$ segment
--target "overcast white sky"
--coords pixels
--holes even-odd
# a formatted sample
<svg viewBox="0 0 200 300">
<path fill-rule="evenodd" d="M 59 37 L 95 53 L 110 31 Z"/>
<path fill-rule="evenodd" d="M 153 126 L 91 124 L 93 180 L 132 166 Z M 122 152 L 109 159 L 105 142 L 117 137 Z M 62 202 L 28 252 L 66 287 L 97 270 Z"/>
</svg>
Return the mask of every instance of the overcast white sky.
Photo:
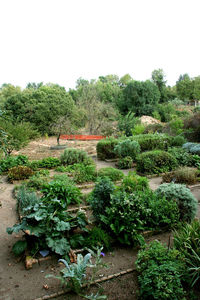
<svg viewBox="0 0 200 300">
<path fill-rule="evenodd" d="M 87 79 L 97 78 L 101 75 L 116 74 L 121 77 L 128 72 L 135 80 L 145 80 L 150 78 L 153 70 L 161 67 L 167 76 L 168 84 L 174 85 L 180 74 L 187 73 L 192 77 L 200 75 L 200 0 L 59 0 L 0 0 L 0 84 L 9 83 L 23 87 L 29 82 L 54 82 L 66 87 L 66 89 L 75 87 L 76 80 L 80 77 Z"/>
</svg>

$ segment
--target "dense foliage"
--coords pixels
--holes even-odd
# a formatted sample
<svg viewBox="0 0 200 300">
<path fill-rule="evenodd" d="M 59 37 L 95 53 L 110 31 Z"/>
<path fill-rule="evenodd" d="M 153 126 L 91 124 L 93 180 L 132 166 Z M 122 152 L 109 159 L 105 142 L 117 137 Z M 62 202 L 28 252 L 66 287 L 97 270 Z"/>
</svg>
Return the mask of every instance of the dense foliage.
<svg viewBox="0 0 200 300">
<path fill-rule="evenodd" d="M 133 161 L 135 161 L 136 157 L 140 152 L 140 146 L 138 142 L 136 141 L 132 141 L 128 139 L 125 140 L 120 142 L 115 146 L 114 150 L 118 158 L 124 158 L 128 156 L 132 158 Z"/>
<path fill-rule="evenodd" d="M 156 191 L 157 194 L 166 197 L 166 199 L 170 200 L 171 199 L 175 200 L 178 206 L 180 214 L 180 219 L 183 221 L 189 222 L 195 217 L 197 210 L 197 205 L 198 203 L 196 199 L 191 192 L 185 185 L 172 183 L 165 183 L 161 185 L 160 185 L 158 189 Z"/>
<path fill-rule="evenodd" d="M 153 241 L 143 249 L 139 251 L 136 263 L 137 269 L 139 273 L 138 279 L 140 287 L 139 295 L 141 299 L 159 299 L 164 300 L 168 299 L 179 300 L 185 299 L 185 294 L 182 284 L 182 280 L 184 277 L 185 265 L 183 261 L 179 252 L 175 250 L 169 250 L 158 241 Z"/>
<path fill-rule="evenodd" d="M 118 140 L 114 138 L 107 138 L 99 141 L 97 145 L 97 156 L 98 158 L 103 160 L 108 159 L 116 158 L 116 154 L 114 150 L 115 146 L 118 144 Z"/>
<path fill-rule="evenodd" d="M 176 168 L 177 164 L 177 162 L 175 158 L 169 153 L 161 150 L 153 150 L 155 151 L 150 151 L 142 153 L 143 154 L 138 155 L 137 160 L 137 171 L 141 173 L 148 174 L 157 174 L 170 171 Z"/>
</svg>

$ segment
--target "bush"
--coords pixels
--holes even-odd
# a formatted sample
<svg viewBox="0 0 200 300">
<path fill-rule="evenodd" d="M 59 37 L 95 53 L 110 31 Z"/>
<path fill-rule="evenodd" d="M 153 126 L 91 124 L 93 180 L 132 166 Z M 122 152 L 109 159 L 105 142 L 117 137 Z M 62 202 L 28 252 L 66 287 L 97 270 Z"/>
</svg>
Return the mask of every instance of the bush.
<svg viewBox="0 0 200 300">
<path fill-rule="evenodd" d="M 173 147 L 168 149 L 168 153 L 170 153 L 176 160 L 179 166 L 193 166 L 194 164 L 194 160 L 192 155 L 185 149 L 176 147 Z"/>
<path fill-rule="evenodd" d="M 117 157 L 122 158 L 129 156 L 134 160 L 136 159 L 137 154 L 141 153 L 140 152 L 140 146 L 138 142 L 136 141 L 132 141 L 128 139 L 125 140 L 120 142 L 115 146 L 114 150 L 117 156 Z"/>
<path fill-rule="evenodd" d="M 155 150 L 153 151 L 145 152 L 141 154 L 137 157 L 137 171 L 138 171 L 145 174 L 157 174 L 170 171 L 174 169 L 177 165 L 176 159 L 169 153 L 164 151 L 159 150 Z"/>
<path fill-rule="evenodd" d="M 90 249 L 94 247 L 103 247 L 107 251 L 111 249 L 111 245 L 112 239 L 107 232 L 106 232 L 102 229 L 98 227 L 93 227 L 91 231 L 90 230 L 87 237 L 85 240 L 84 244 L 85 246 L 90 248 Z"/>
<path fill-rule="evenodd" d="M 178 206 L 180 214 L 180 219 L 183 221 L 190 222 L 195 216 L 197 211 L 197 207 L 198 203 L 196 199 L 188 188 L 184 185 L 180 184 L 169 183 L 165 183 L 160 185 L 158 189 L 156 191 L 157 194 L 166 197 L 167 200 L 173 199 L 175 200 Z"/>
<path fill-rule="evenodd" d="M 23 155 L 19 155 L 17 156 L 9 156 L 1 160 L 0 161 L 0 173 L 7 172 L 10 168 L 15 167 L 19 165 L 27 165 L 28 161 L 28 157 Z"/>
<path fill-rule="evenodd" d="M 12 182 L 15 180 L 23 180 L 28 178 L 34 174 L 34 172 L 29 167 L 25 166 L 15 166 L 17 167 L 12 167 L 14 168 L 9 169 L 8 174 L 8 179 L 11 183 Z"/>
<path fill-rule="evenodd" d="M 184 126 L 186 138 L 190 141 L 196 142 L 200 142 L 200 112 L 198 112 L 196 113 L 188 118 L 187 117 L 184 121 Z"/>
<path fill-rule="evenodd" d="M 61 162 L 60 163 L 60 159 L 53 157 L 46 157 L 48 158 L 43 158 L 43 159 L 38 161 L 38 167 L 41 168 L 45 168 L 50 169 L 54 168 L 58 166 L 60 166 Z"/>
<path fill-rule="evenodd" d="M 79 183 L 95 181 L 97 176 L 96 166 L 94 164 L 88 165 L 80 164 L 76 164 L 74 170 L 72 171 L 73 177 L 73 181 L 77 183 Z"/>
<path fill-rule="evenodd" d="M 42 190 L 41 191 L 43 194 L 45 199 L 48 200 L 54 199 L 57 198 L 57 199 L 62 201 L 62 202 L 66 207 L 66 209 L 69 204 L 73 204 L 80 203 L 81 201 L 81 193 L 79 189 L 75 186 L 74 185 L 69 183 L 67 184 L 64 182 L 60 180 L 55 180 L 46 184 Z"/>
<path fill-rule="evenodd" d="M 104 167 L 106 168 L 102 168 L 98 170 L 98 177 L 105 177 L 105 176 L 109 178 L 110 178 L 111 181 L 117 181 L 121 180 L 124 176 L 123 172 L 112 167 Z"/>
<path fill-rule="evenodd" d="M 161 177 L 163 178 L 163 182 L 167 182 L 168 183 L 173 181 L 174 182 L 179 183 L 190 184 L 194 184 L 198 181 L 198 177 L 199 173 L 197 169 L 192 168 L 188 167 L 182 167 L 168 174 L 165 174 Z"/>
<path fill-rule="evenodd" d="M 199 220 L 195 220 L 190 224 L 184 224 L 182 228 L 174 234 L 174 247 L 178 250 L 184 255 L 185 259 L 188 269 L 189 277 L 189 281 L 192 286 L 199 282 L 200 276 L 200 224 Z"/>
<path fill-rule="evenodd" d="M 88 155 L 85 151 L 78 149 L 68 148 L 66 149 L 65 149 L 63 154 L 61 155 L 60 159 L 62 164 L 65 165 L 72 165 L 78 163 L 83 163 L 88 164 L 89 161 L 90 163 L 90 159 Z"/>
<path fill-rule="evenodd" d="M 127 137 L 132 135 L 132 130 L 134 127 L 138 122 L 138 118 L 136 118 L 134 113 L 130 112 L 127 115 L 123 116 L 121 116 L 118 122 L 118 129 L 126 135 Z"/>
<path fill-rule="evenodd" d="M 143 191 L 147 189 L 149 189 L 149 183 L 147 178 L 138 175 L 134 172 L 129 172 L 127 176 L 125 176 L 122 182 L 120 189 L 128 193 L 132 193 L 136 191 Z"/>
<path fill-rule="evenodd" d="M 121 158 L 116 162 L 116 164 L 117 168 L 122 169 L 129 169 L 133 167 L 133 159 L 129 156 L 125 156 L 127 157 Z"/>
<path fill-rule="evenodd" d="M 123 191 L 119 191 L 111 196 L 110 206 L 106 206 L 104 213 L 102 213 L 101 220 L 106 226 L 113 233 L 115 237 L 120 243 L 129 245 L 143 241 L 143 239 L 140 235 L 140 231 L 165 228 L 169 228 L 173 226 L 177 223 L 179 219 L 179 215 L 177 205 L 173 200 L 169 201 L 161 196 L 156 194 L 149 190 L 145 190 L 147 191 L 137 192 L 129 194 Z"/>
<path fill-rule="evenodd" d="M 144 134 L 132 137 L 132 140 L 134 140 L 138 142 L 141 148 L 141 152 L 146 151 L 155 150 L 153 149 L 167 150 L 170 145 L 171 145 L 172 137 L 170 137 L 164 134 L 160 134 L 156 133 L 158 134 Z"/>
<path fill-rule="evenodd" d="M 190 152 L 191 148 L 199 144 L 195 143 L 188 142 L 184 144 L 182 146 L 183 150 L 184 149 L 189 152 Z"/>
<path fill-rule="evenodd" d="M 102 213 L 103 214 L 104 214 L 105 208 L 110 205 L 111 195 L 114 192 L 115 188 L 115 187 L 110 178 L 106 177 L 98 178 L 97 182 L 90 196 L 89 197 L 89 202 L 92 208 L 93 214 L 95 216 L 96 220 L 100 221 Z"/>
<path fill-rule="evenodd" d="M 185 299 L 184 297 L 185 293 L 182 286 L 181 281 L 185 266 L 181 259 L 181 256 L 178 251 L 173 250 L 169 250 L 165 247 L 158 241 L 153 241 L 143 249 L 138 252 L 136 264 L 137 269 L 139 273 L 138 279 L 140 287 L 139 295 L 141 299 L 152 299 L 167 300 L 165 299 L 174 300 L 180 300 Z"/>
<path fill-rule="evenodd" d="M 193 154 L 200 155 L 200 144 L 196 144 L 198 145 L 194 145 L 194 146 L 190 148 L 190 152 Z"/>
<path fill-rule="evenodd" d="M 110 137 L 112 138 L 108 138 L 100 140 L 97 144 L 97 156 L 98 158 L 103 160 L 108 159 L 116 158 L 116 154 L 114 150 L 115 146 L 118 144 L 118 140 L 114 138 Z"/>
<path fill-rule="evenodd" d="M 171 138 L 171 146 L 176 147 L 181 147 L 186 141 L 186 140 L 183 136 L 179 135 L 176 136 L 172 137 Z"/>
<path fill-rule="evenodd" d="M 30 206 L 36 205 L 35 204 L 40 202 L 40 198 L 34 192 L 30 192 L 23 184 L 22 186 L 20 186 L 19 190 L 18 190 L 16 198 L 17 198 L 17 209 L 20 214 L 24 216 L 28 214 Z"/>
</svg>

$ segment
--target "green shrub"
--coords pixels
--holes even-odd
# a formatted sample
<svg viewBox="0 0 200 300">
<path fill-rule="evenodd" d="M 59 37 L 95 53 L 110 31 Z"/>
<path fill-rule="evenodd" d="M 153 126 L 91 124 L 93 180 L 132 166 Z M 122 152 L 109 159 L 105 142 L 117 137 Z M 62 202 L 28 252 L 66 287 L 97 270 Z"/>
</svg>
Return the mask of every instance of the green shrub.
<svg viewBox="0 0 200 300">
<path fill-rule="evenodd" d="M 8 175 L 8 179 L 11 183 L 12 182 L 15 180 L 23 180 L 28 178 L 34 174 L 33 170 L 26 166 L 18 166 L 14 167 L 10 169 L 9 168 Z"/>
<path fill-rule="evenodd" d="M 167 182 L 168 183 L 173 181 L 174 182 L 178 183 L 191 184 L 195 184 L 198 180 L 199 173 L 197 169 L 192 168 L 188 167 L 181 167 L 176 170 L 170 173 L 166 174 L 165 174 L 162 176 L 163 180 L 163 182 Z"/>
<path fill-rule="evenodd" d="M 98 219 L 98 222 L 101 218 L 101 215 L 104 214 L 105 208 L 110 205 L 111 195 L 114 192 L 115 188 L 115 187 L 110 178 L 106 177 L 98 178 L 97 182 L 88 200 L 92 208 L 93 214 L 97 221 Z"/>
<path fill-rule="evenodd" d="M 78 163 L 83 163 L 83 161 L 86 165 L 90 160 L 90 159 L 88 155 L 85 151 L 78 149 L 70 148 L 66 148 L 68 149 L 65 149 L 63 154 L 61 155 L 60 159 L 62 164 L 65 165 L 72 165 Z"/>
<path fill-rule="evenodd" d="M 15 167 L 19 165 L 27 165 L 28 161 L 28 160 L 27 156 L 21 155 L 17 155 L 19 156 L 9 156 L 5 158 L 0 160 L 0 173 L 7 172 L 10 168 Z"/>
<path fill-rule="evenodd" d="M 109 234 L 102 229 L 98 227 L 95 226 L 91 231 L 90 230 L 87 237 L 85 240 L 84 244 L 85 246 L 90 248 L 90 249 L 94 247 L 102 247 L 107 251 L 111 249 L 112 238 L 109 235 Z"/>
<path fill-rule="evenodd" d="M 121 185 L 120 189 L 128 193 L 131 193 L 137 191 L 143 191 L 147 189 L 149 189 L 149 183 L 147 178 L 138 175 L 134 172 L 129 172 L 127 176 L 124 177 Z"/>
<path fill-rule="evenodd" d="M 198 203 L 196 199 L 188 188 L 184 185 L 180 184 L 169 183 L 165 183 L 161 185 L 160 185 L 158 189 L 156 191 L 157 194 L 166 197 L 167 200 L 173 199 L 175 200 L 178 206 L 180 214 L 180 219 L 183 221 L 189 222 L 195 217 L 197 210 L 197 205 Z"/>
<path fill-rule="evenodd" d="M 136 124 L 132 130 L 130 131 L 132 131 L 132 135 L 136 135 L 143 134 L 145 130 L 145 125 L 143 124 Z"/>
<path fill-rule="evenodd" d="M 136 266 L 139 273 L 138 280 L 140 287 L 139 295 L 140 299 L 152 299 L 167 300 L 165 299 L 174 300 L 181 300 L 185 299 L 185 293 L 181 281 L 185 266 L 181 259 L 179 252 L 174 250 L 169 250 L 165 247 L 158 241 L 153 241 L 143 249 L 138 252 L 138 258 L 137 256 Z"/>
<path fill-rule="evenodd" d="M 172 137 L 171 140 L 171 146 L 174 147 L 181 147 L 186 141 L 186 140 L 183 136 L 179 135 Z"/>
<path fill-rule="evenodd" d="M 111 181 L 117 181 L 121 180 L 124 176 L 123 172 L 112 167 L 104 167 L 106 168 L 102 168 L 98 170 L 98 177 L 105 177 L 105 176 L 111 179 Z"/>
<path fill-rule="evenodd" d="M 164 151 L 159 150 L 155 150 L 153 151 L 145 152 L 137 156 L 137 171 L 146 174 L 157 174 L 170 171 L 174 169 L 177 165 L 177 162 L 175 158 L 169 153 Z"/>
<path fill-rule="evenodd" d="M 81 193 L 79 189 L 75 186 L 72 184 L 64 184 L 66 183 L 60 180 L 55 180 L 46 184 L 41 191 L 43 194 L 45 199 L 49 200 L 57 198 L 57 199 L 62 201 L 62 202 L 66 207 L 66 209 L 69 204 L 74 204 L 82 202 L 81 201 Z"/>
<path fill-rule="evenodd" d="M 116 154 L 114 150 L 115 146 L 118 144 L 118 140 L 114 138 L 110 137 L 112 138 L 108 138 L 100 140 L 97 144 L 97 156 L 98 158 L 103 160 L 108 159 L 116 158 Z"/>
<path fill-rule="evenodd" d="M 189 153 L 188 152 L 188 151 L 182 148 L 174 147 L 168 149 L 168 153 L 170 153 L 176 160 L 179 166 L 192 166 L 194 165 L 194 161 L 193 156 Z"/>
<path fill-rule="evenodd" d="M 44 168 L 51 169 L 56 167 L 60 165 L 61 163 L 59 158 L 51 157 L 46 157 L 48 158 L 43 158 L 43 159 L 38 161 L 39 167 L 40 168 Z"/>
<path fill-rule="evenodd" d="M 120 243 L 130 245 L 143 241 L 140 235 L 141 231 L 156 229 L 169 228 L 173 226 L 177 223 L 179 219 L 179 215 L 177 205 L 173 200 L 169 201 L 161 196 L 156 194 L 149 190 L 145 190 L 147 191 L 137 192 L 129 194 L 123 191 L 119 191 L 111 195 L 111 200 L 109 206 L 105 207 L 104 211 L 101 216 L 101 220 L 105 225 L 112 233 L 115 237 Z"/>
<path fill-rule="evenodd" d="M 79 183 L 81 183 L 95 181 L 97 176 L 96 166 L 94 164 L 88 165 L 80 164 L 76 164 L 76 165 L 73 171 L 72 170 L 73 178 L 74 182 Z"/>
<path fill-rule="evenodd" d="M 186 264 L 187 264 L 188 270 L 187 269 L 189 276 L 189 281 L 192 286 L 198 283 L 200 279 L 200 228 L 200 224 L 199 220 L 192 220 L 194 221 L 190 224 L 184 224 L 181 229 L 174 233 L 174 247 L 178 250 L 184 255 Z"/>
<path fill-rule="evenodd" d="M 157 134 L 143 134 L 136 136 L 132 137 L 132 140 L 134 140 L 138 142 L 141 148 L 141 152 L 146 151 L 155 150 L 153 149 L 167 150 L 168 148 L 171 144 L 172 137 L 170 137 L 164 134 L 160 134 L 156 133 Z"/>
<path fill-rule="evenodd" d="M 138 142 L 136 141 L 132 141 L 128 139 L 125 140 L 120 142 L 115 146 L 114 150 L 117 156 L 117 157 L 122 158 L 129 156 L 134 160 L 136 159 L 137 154 L 141 153 L 140 152 L 140 146 Z"/>
<path fill-rule="evenodd" d="M 127 137 L 132 135 L 132 130 L 134 127 L 138 122 L 138 118 L 136 118 L 134 113 L 133 112 L 129 112 L 127 115 L 123 116 L 121 116 L 118 122 L 118 129 L 126 135 Z"/>
<path fill-rule="evenodd" d="M 116 162 L 116 165 L 119 170 L 120 169 L 129 169 L 133 167 L 133 159 L 129 156 L 125 156 L 127 157 L 121 158 Z"/>
<path fill-rule="evenodd" d="M 200 155 L 200 144 L 198 144 L 190 148 L 190 152 L 193 154 Z"/>
</svg>

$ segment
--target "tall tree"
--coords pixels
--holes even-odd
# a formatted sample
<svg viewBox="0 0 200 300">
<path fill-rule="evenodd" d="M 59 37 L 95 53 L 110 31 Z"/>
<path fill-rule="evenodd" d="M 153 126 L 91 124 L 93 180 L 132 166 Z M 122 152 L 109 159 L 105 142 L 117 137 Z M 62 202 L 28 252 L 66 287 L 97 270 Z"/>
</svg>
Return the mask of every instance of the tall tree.
<svg viewBox="0 0 200 300">
<path fill-rule="evenodd" d="M 178 97 L 182 100 L 188 100 L 193 99 L 194 83 L 193 81 L 188 74 L 182 74 L 184 75 L 180 75 L 178 81 L 176 83 L 176 88 Z"/>
<path fill-rule="evenodd" d="M 164 73 L 163 69 L 157 69 L 152 72 L 152 80 L 155 85 L 157 85 L 158 88 L 160 92 L 160 102 L 166 102 L 167 100 L 167 95 L 166 84 L 167 80 L 166 82 L 166 77 Z"/>
</svg>

